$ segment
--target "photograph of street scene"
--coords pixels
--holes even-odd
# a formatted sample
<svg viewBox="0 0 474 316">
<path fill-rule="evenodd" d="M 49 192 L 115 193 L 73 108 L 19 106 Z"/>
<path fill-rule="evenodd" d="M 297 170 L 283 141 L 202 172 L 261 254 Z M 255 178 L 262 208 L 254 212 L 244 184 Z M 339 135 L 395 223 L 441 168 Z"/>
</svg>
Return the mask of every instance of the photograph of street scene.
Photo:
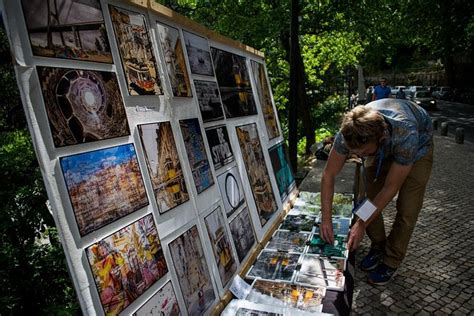
<svg viewBox="0 0 474 316">
<path fill-rule="evenodd" d="M 218 88 L 217 83 L 212 81 L 194 80 L 194 84 L 196 91 L 197 96 L 201 115 L 203 122 L 207 122 L 215 120 L 219 120 L 224 118 L 220 96 Z"/>
<path fill-rule="evenodd" d="M 205 147 L 201 130 L 198 119 L 194 118 L 195 119 L 180 120 L 181 133 L 185 144 L 188 160 L 191 167 L 194 183 L 198 194 L 202 192 L 214 184 L 214 181 Z"/>
<path fill-rule="evenodd" d="M 178 29 L 172 27 L 161 23 L 157 23 L 157 27 L 164 58 L 166 64 L 166 68 L 174 96 L 179 97 L 192 97 L 192 93 L 190 83 L 188 72 L 186 66 L 183 49 Z"/>
<path fill-rule="evenodd" d="M 134 146 L 130 144 L 117 146 L 60 158 L 60 162 L 73 210 L 81 237 L 86 235 L 120 218 L 148 205 L 148 201 Z"/>
<path fill-rule="evenodd" d="M 109 5 L 110 16 L 115 30 L 115 36 L 127 82 L 129 95 L 159 95 L 163 94 L 162 86 L 159 75 L 151 41 L 148 32 L 144 15 L 124 9 Z"/>
<path fill-rule="evenodd" d="M 169 271 L 164 256 L 162 247 L 152 215 L 150 214 L 90 246 L 86 251 L 88 259 L 104 311 L 106 315 L 117 315 Z"/>
<path fill-rule="evenodd" d="M 252 60 L 251 63 L 251 67 L 253 75 L 256 85 L 257 92 L 259 99 L 260 103 L 268 136 L 270 140 L 280 135 L 278 127 L 276 115 L 274 109 L 273 110 L 272 97 L 270 91 L 270 87 L 265 72 L 265 68 L 263 64 L 257 62 Z"/>
<path fill-rule="evenodd" d="M 194 226 L 170 243 L 169 246 L 181 291 L 185 302 L 188 314 L 195 316 L 204 314 L 209 307 L 213 304 L 216 298 L 205 257 L 198 231 L 196 226 Z"/>
<path fill-rule="evenodd" d="M 246 257 L 248 253 L 255 243 L 255 236 L 254 231 L 250 217 L 247 207 L 244 207 L 241 212 L 236 215 L 236 216 L 229 224 L 231 231 L 232 236 L 237 253 L 240 263 Z"/>
<path fill-rule="evenodd" d="M 138 126 L 139 135 L 144 149 L 147 166 L 151 180 L 156 200 L 160 213 L 164 213 L 177 206 L 189 200 L 189 196 L 184 177 L 170 122 L 160 122 L 158 123 L 143 124 Z"/>
<path fill-rule="evenodd" d="M 250 184 L 262 227 L 263 227 L 277 210 L 278 209 L 271 184 L 262 149 L 259 138 L 256 123 L 236 127 L 236 131 L 240 146 L 249 181 Z"/>
<path fill-rule="evenodd" d="M 152 315 L 169 316 L 177 316 L 181 315 L 179 307 L 175 293 L 171 281 L 168 281 L 164 286 L 133 314 L 133 316 L 148 316 Z"/>
<path fill-rule="evenodd" d="M 101 6 L 99 0 L 78 1 L 72 0 L 22 0 L 23 12 L 29 35 L 33 55 L 38 56 L 80 60 L 107 63 L 113 63 Z"/>
<path fill-rule="evenodd" d="M 246 65 L 245 58 L 213 47 L 211 47 L 211 51 L 221 98 L 224 107 L 224 111 L 226 118 L 229 118 L 253 115 L 257 114 L 257 111 L 250 81 L 250 76 Z"/>
<path fill-rule="evenodd" d="M 211 245 L 218 269 L 223 288 L 226 286 L 237 269 L 237 265 L 232 254 L 232 249 L 230 243 L 229 237 L 225 228 L 220 208 L 220 206 L 207 216 L 205 218 L 205 222 Z"/>
</svg>

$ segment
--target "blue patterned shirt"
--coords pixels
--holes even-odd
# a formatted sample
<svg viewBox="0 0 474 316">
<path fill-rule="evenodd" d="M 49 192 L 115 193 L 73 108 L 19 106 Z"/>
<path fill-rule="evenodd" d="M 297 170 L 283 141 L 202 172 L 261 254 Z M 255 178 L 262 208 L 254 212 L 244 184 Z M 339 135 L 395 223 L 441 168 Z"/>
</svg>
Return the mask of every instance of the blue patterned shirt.
<svg viewBox="0 0 474 316">
<path fill-rule="evenodd" d="M 433 129 L 431 119 L 426 111 L 411 101 L 398 99 L 383 99 L 369 103 L 366 106 L 377 111 L 383 115 L 389 126 L 390 135 L 385 141 L 382 148 L 383 149 L 384 159 L 392 160 L 401 165 L 408 165 L 412 164 L 427 154 L 432 142 Z M 349 151 L 340 132 L 335 136 L 334 148 L 338 154 L 344 155 L 348 155 Z"/>
</svg>

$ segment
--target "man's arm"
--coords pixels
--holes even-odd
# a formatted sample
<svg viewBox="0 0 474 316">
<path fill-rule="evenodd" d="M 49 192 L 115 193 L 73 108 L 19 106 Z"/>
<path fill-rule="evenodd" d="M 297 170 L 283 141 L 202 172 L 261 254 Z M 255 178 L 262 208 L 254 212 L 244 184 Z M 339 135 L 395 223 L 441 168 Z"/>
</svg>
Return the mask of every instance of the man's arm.
<svg viewBox="0 0 474 316">
<path fill-rule="evenodd" d="M 322 207 L 321 211 L 322 215 L 322 220 L 320 228 L 320 231 L 322 239 L 331 244 L 334 242 L 334 238 L 332 226 L 332 204 L 334 191 L 335 179 L 343 167 L 347 157 L 347 155 L 339 154 L 333 147 L 331 151 L 325 167 L 322 174 L 321 185 L 321 203 Z"/>
<path fill-rule="evenodd" d="M 350 233 L 347 248 L 353 250 L 357 248 L 365 233 L 366 228 L 382 211 L 395 196 L 400 189 L 406 178 L 412 169 L 412 165 L 401 165 L 395 162 L 391 166 L 388 173 L 383 187 L 373 200 L 372 203 L 378 208 L 371 217 L 365 222 L 359 218 L 352 227 Z"/>
</svg>

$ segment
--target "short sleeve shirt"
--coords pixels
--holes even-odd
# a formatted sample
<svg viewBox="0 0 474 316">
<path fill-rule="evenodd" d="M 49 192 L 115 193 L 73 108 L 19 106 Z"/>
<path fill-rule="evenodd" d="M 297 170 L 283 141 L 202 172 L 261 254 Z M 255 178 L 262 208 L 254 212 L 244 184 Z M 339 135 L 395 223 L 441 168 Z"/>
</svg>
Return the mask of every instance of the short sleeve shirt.
<svg viewBox="0 0 474 316">
<path fill-rule="evenodd" d="M 365 106 L 372 108 L 382 114 L 389 126 L 390 135 L 383 145 L 383 151 L 384 159 L 392 160 L 401 165 L 408 165 L 412 164 L 427 154 L 432 142 L 433 129 L 431 119 L 426 111 L 412 102 L 407 100 L 393 99 L 383 99 L 369 103 Z M 340 155 L 348 155 L 350 151 L 345 143 L 341 133 L 339 131 L 335 137 L 334 148 Z"/>
<path fill-rule="evenodd" d="M 391 94 L 391 90 L 388 86 L 382 87 L 381 85 L 377 85 L 374 89 L 374 95 L 375 93 L 376 100 L 384 99 L 385 98 L 389 98 L 390 94 Z"/>
</svg>

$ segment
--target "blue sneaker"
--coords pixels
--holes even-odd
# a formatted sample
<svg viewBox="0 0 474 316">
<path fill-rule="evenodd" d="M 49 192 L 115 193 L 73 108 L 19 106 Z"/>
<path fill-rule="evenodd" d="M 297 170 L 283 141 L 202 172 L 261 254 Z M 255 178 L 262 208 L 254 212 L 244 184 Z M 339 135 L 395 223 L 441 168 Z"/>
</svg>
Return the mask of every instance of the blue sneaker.
<svg viewBox="0 0 474 316">
<path fill-rule="evenodd" d="M 359 268 L 363 271 L 370 271 L 376 268 L 378 264 L 379 264 L 383 256 L 383 252 L 381 250 L 371 249 L 370 249 L 369 253 L 363 258 L 360 264 Z"/>
<path fill-rule="evenodd" d="M 383 263 L 380 263 L 376 268 L 375 270 L 369 273 L 368 278 L 368 283 L 372 284 L 373 285 L 384 285 L 388 283 L 395 273 L 396 269 L 388 267 L 388 266 Z"/>
</svg>

